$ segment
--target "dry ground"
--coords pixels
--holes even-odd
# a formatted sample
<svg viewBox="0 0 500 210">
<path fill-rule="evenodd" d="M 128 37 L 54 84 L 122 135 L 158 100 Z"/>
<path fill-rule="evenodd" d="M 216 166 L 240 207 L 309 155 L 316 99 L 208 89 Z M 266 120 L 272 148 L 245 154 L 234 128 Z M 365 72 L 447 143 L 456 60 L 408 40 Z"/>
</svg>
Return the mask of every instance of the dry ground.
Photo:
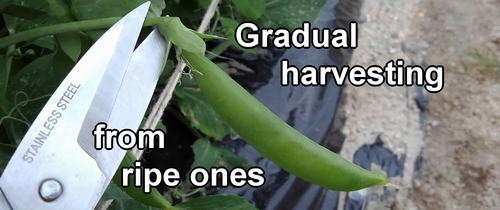
<svg viewBox="0 0 500 210">
<path fill-rule="evenodd" d="M 377 88 L 366 86 L 360 87 L 346 86 L 343 113 L 347 119 L 342 132 L 347 136 L 342 153 L 343 157 L 350 158 L 355 150 L 360 144 L 373 142 L 374 136 L 381 132 L 388 134 L 389 138 L 387 146 L 393 151 L 401 150 L 409 155 L 405 164 L 412 164 L 421 148 L 424 161 L 421 178 L 413 179 L 413 170 L 409 166 L 405 166 L 405 176 L 399 180 L 391 180 L 411 188 L 401 192 L 390 202 L 371 202 L 376 204 L 368 204 L 367 209 L 461 209 L 465 210 L 500 209 L 500 118 L 500 0 L 464 0 L 456 1 L 434 0 L 382 0 L 378 1 L 365 1 L 361 12 L 364 22 L 360 27 L 360 39 L 359 48 L 355 50 L 351 66 L 355 64 L 366 65 L 384 65 L 388 60 L 401 58 L 408 62 L 424 63 L 445 66 L 445 87 L 440 93 L 426 93 L 429 103 L 425 113 L 425 129 L 418 128 L 415 123 L 417 110 L 412 97 L 404 94 L 413 87 L 390 88 L 382 86 Z"/>
<path fill-rule="evenodd" d="M 428 94 L 429 103 L 427 120 L 428 124 L 423 155 L 425 161 L 423 165 L 424 176 L 422 180 L 416 181 L 410 199 L 421 209 L 500 209 L 500 139 L 500 86 L 498 82 L 500 77 L 500 1 L 475 0 L 469 1 L 421 0 L 413 26 L 413 38 L 429 42 L 429 47 L 423 57 L 429 63 L 440 63 L 446 67 L 445 89 L 437 94 Z"/>
</svg>

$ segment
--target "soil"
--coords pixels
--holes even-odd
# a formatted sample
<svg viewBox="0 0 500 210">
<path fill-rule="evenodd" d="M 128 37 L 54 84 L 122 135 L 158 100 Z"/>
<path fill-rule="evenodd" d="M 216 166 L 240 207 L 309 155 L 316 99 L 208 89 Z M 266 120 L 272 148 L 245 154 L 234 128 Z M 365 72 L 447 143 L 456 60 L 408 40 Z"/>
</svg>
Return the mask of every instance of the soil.
<svg viewBox="0 0 500 210">
<path fill-rule="evenodd" d="M 436 94 L 428 94 L 429 104 L 427 111 L 427 129 L 424 150 L 423 178 L 414 182 L 414 186 L 410 198 L 419 209 L 500 209 L 500 168 L 495 164 L 500 162 L 500 131 L 499 127 L 500 113 L 500 86 L 498 82 L 500 70 L 500 2 L 483 0 L 473 1 L 445 1 L 421 0 L 414 24 L 413 37 L 431 43 L 424 58 L 429 63 L 436 63 L 444 65 L 446 69 L 445 86 L 444 90 Z"/>
<path fill-rule="evenodd" d="M 360 25 L 359 46 L 354 52 L 351 65 L 358 64 L 365 66 L 376 64 L 382 66 L 389 60 L 400 58 L 419 65 L 443 65 L 445 69 L 444 89 L 438 93 L 426 93 L 428 104 L 424 111 L 423 127 L 413 123 L 419 119 L 418 107 L 414 100 L 415 94 L 405 95 L 407 91 L 414 92 L 415 87 L 355 87 L 348 84 L 345 89 L 341 113 L 346 119 L 342 131 L 346 136 L 342 156 L 352 159 L 353 149 L 366 142 L 373 142 L 374 136 L 381 132 L 387 134 L 387 145 L 398 155 L 398 147 L 407 154 L 404 176 L 390 181 L 407 187 L 396 194 L 393 200 L 367 205 L 367 209 L 500 209 L 500 168 L 496 163 L 500 162 L 500 83 L 500 0 L 449 1 L 441 0 L 410 0 L 406 1 L 382 0 L 380 1 L 364 1 L 361 14 L 362 24 Z M 423 159 L 421 171 L 412 166 L 421 155 Z"/>
</svg>

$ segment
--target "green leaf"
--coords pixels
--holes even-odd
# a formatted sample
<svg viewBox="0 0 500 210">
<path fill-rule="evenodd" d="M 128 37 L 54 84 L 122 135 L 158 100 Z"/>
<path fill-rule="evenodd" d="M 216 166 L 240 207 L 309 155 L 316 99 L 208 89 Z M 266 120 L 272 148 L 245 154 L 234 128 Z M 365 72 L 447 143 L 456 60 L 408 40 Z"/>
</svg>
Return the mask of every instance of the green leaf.
<svg viewBox="0 0 500 210">
<path fill-rule="evenodd" d="M 162 14 L 163 9 L 166 7 L 165 1 L 163 0 L 149 0 L 151 1 L 150 12 L 154 17 L 160 17 Z"/>
<path fill-rule="evenodd" d="M 68 33 L 60 34 L 56 35 L 57 42 L 60 46 L 58 47 L 63 50 L 72 60 L 76 62 L 80 56 L 81 50 L 81 42 L 80 37 L 78 32 L 72 32 Z M 73 22 L 75 20 L 71 13 L 69 5 L 63 0 L 46 0 L 49 6 L 48 9 L 49 16 L 54 24 L 61 23 Z"/>
<path fill-rule="evenodd" d="M 9 161 L 14 153 L 16 149 L 16 147 L 12 145 L 0 143 L 0 177 L 3 172 Z"/>
<path fill-rule="evenodd" d="M 180 78 L 180 82 L 183 87 L 190 88 L 198 88 L 198 85 L 195 79 L 188 76 L 189 77 L 182 77 Z"/>
<path fill-rule="evenodd" d="M 27 19 L 29 20 L 38 18 L 42 16 L 46 15 L 46 13 L 41 11 L 29 8 L 14 4 L 10 4 L 4 9 L 3 13 L 23 19 Z"/>
<path fill-rule="evenodd" d="M 197 167 L 202 167 L 206 169 L 210 169 L 212 167 L 223 167 L 227 169 L 227 170 L 231 170 L 236 167 L 241 167 L 247 169 L 251 167 L 247 160 L 226 149 L 212 145 L 209 140 L 204 138 L 196 140 L 192 146 L 193 152 L 195 155 L 195 159 L 191 167 L 190 171 Z"/>
<path fill-rule="evenodd" d="M 194 33 L 184 26 L 178 17 L 170 17 L 163 19 L 162 23 L 159 25 L 159 29 L 162 35 L 169 38 L 168 39 L 175 45 L 187 51 L 204 55 L 206 48 L 205 42 L 199 37 Z"/>
<path fill-rule="evenodd" d="M 108 0 L 104 1 L 98 0 L 91 1 L 87 0 L 71 0 L 71 6 L 70 4 L 71 12 L 77 20 L 85 20 L 102 18 L 113 17 L 122 17 L 140 5 L 144 3 L 149 0 L 130 0 L 126 1 L 120 0 Z M 160 16 L 162 10 L 164 9 L 165 5 L 164 1 L 158 0 L 152 0 L 151 3 L 150 10 L 156 17 Z"/>
<path fill-rule="evenodd" d="M 101 198 L 101 201 L 104 201 L 112 199 L 117 200 L 122 200 L 133 199 L 127 194 L 113 182 L 112 183 L 111 181 L 106 190 Z"/>
<path fill-rule="evenodd" d="M 59 45 L 56 45 L 56 51 L 54 55 L 53 62 L 53 68 L 54 76 L 58 83 L 62 82 L 75 65 L 75 61 L 71 58 L 70 58 L 68 53 L 63 51 L 62 48 L 63 44 Z M 57 39 L 61 38 L 61 36 L 57 36 L 56 40 Z"/>
<path fill-rule="evenodd" d="M 7 28 L 10 34 L 11 34 L 43 26 L 50 24 L 46 21 L 49 15 L 46 14 L 34 19 L 28 20 L 4 14 L 4 20 Z M 46 1 L 40 0 L 32 1 L 34 0 L 14 0 L 11 4 L 21 5 L 24 7 L 44 12 L 48 11 L 48 5 Z M 53 50 L 53 36 L 47 36 L 32 41 L 34 45 Z"/>
<path fill-rule="evenodd" d="M 13 102 L 15 97 L 18 92 L 25 92 L 29 99 L 33 99 L 39 97 L 44 96 L 48 94 L 52 94 L 58 86 L 58 83 L 54 83 L 55 79 L 53 73 L 52 63 L 53 61 L 53 55 L 51 54 L 49 55 L 41 56 L 20 70 L 11 80 L 9 84 L 7 93 L 6 97 L 9 101 Z M 40 110 L 45 104 L 48 99 L 48 96 L 44 102 L 37 103 L 38 110 L 33 110 L 32 119 L 34 120 Z"/>
<path fill-rule="evenodd" d="M 2 123 L 1 119 L 9 114 L 11 107 L 9 101 L 4 97 L 0 95 L 0 125 L 2 125 Z"/>
<path fill-rule="evenodd" d="M 161 122 L 163 121 L 159 121 L 155 128 L 156 129 L 162 130 L 165 134 L 167 131 L 166 126 Z M 140 127 L 138 128 L 142 128 L 147 120 L 146 116 L 145 118 L 144 116 L 140 124 Z"/>
<path fill-rule="evenodd" d="M 228 38 L 232 45 L 243 51 L 249 52 L 253 52 L 253 50 L 251 49 L 242 48 L 237 42 L 235 38 L 235 34 L 234 34 L 239 24 L 236 20 L 230 18 L 222 17 L 221 16 L 220 20 L 223 30 L 224 33 Z M 243 37 L 246 37 L 247 31 L 244 31 L 243 33 Z"/>
<path fill-rule="evenodd" d="M 119 200 L 114 200 L 111 204 L 107 209 L 108 210 L 132 210 L 130 209 L 137 210 L 160 210 L 160 209 L 142 204 L 132 199 L 123 199 Z"/>
<path fill-rule="evenodd" d="M 121 0 L 95 0 L 91 1 L 87 0 L 71 0 L 70 10 L 73 15 L 77 20 L 86 20 L 103 18 L 114 17 L 122 17 L 140 5 L 144 3 L 149 0 L 129 0 L 125 1 Z M 150 9 L 148 13 L 148 17 L 156 17 L 160 16 L 161 12 L 165 7 L 165 2 L 161 0 L 152 0 L 151 2 Z M 92 39 L 96 40 L 107 30 L 97 30 L 88 32 Z"/>
<path fill-rule="evenodd" d="M 199 26 L 201 17 L 203 17 L 205 10 L 200 9 L 197 0 L 183 0 L 179 2 L 171 1 L 166 1 L 166 7 L 164 11 L 165 13 L 172 17 L 179 17 L 183 23 L 185 25 L 189 28 L 195 28 Z"/>
<path fill-rule="evenodd" d="M 231 129 L 229 125 L 225 123 L 206 100 L 198 89 L 191 89 L 185 88 L 181 86 L 181 87 L 175 89 L 174 94 L 180 99 L 178 103 L 181 111 L 186 118 L 190 121 L 192 126 L 198 129 L 205 134 L 219 140 L 221 139 L 229 133 Z"/>
<path fill-rule="evenodd" d="M 5 143 L 15 143 L 17 139 L 20 139 L 22 134 L 17 134 L 15 129 L 13 129 L 12 130 L 14 121 L 8 117 L 7 117 L 12 109 L 12 108 L 9 102 L 4 96 L 0 96 L 0 132 L 2 129 L 2 125 L 4 129 L 5 127 L 5 133 L 0 133 L 0 142 Z M 4 168 L 3 166 L 2 169 Z"/>
<path fill-rule="evenodd" d="M 58 42 L 62 50 L 70 57 L 72 61 L 77 61 L 80 55 L 81 51 L 81 41 L 79 36 L 78 33 L 63 33 L 65 34 L 60 34 L 56 36 Z"/>
<path fill-rule="evenodd" d="M 45 14 L 48 9 L 48 4 L 44 1 L 18 0 L 14 0 L 10 3 L 14 5 L 9 7 L 16 9 L 31 10 L 31 12 L 35 12 L 35 10 L 39 12 L 36 12 L 38 17 L 34 18 L 36 17 L 34 16 L 29 19 L 40 21 L 41 22 L 34 22 L 37 23 L 42 23 L 44 18 L 46 19 L 47 18 L 47 14 Z M 9 15 L 5 15 L 10 20 L 6 20 L 6 25 L 9 30 L 9 31 L 14 30 L 16 26 L 25 24 L 25 19 L 21 18 L 14 17 Z M 29 22 L 31 21 L 26 21 Z"/>
<path fill-rule="evenodd" d="M 301 27 L 303 22 L 306 21 L 313 23 L 316 22 L 317 17 L 321 9 L 325 5 L 326 0 L 289 0 L 285 1 L 281 0 L 277 0 L 275 4 L 266 8 L 266 13 L 259 19 L 258 24 L 260 28 L 278 28 L 283 27 L 293 31 L 296 28 Z"/>
<path fill-rule="evenodd" d="M 44 0 L 47 2 L 48 6 L 48 14 L 50 18 L 51 18 L 53 23 L 62 23 L 71 22 L 75 21 L 75 20 L 71 13 L 70 8 L 68 4 L 65 0 Z"/>
<path fill-rule="evenodd" d="M 239 196 L 235 195 L 212 195 L 206 196 L 196 198 L 179 204 L 174 206 L 173 210 L 198 210 L 202 209 L 219 210 L 258 210 L 253 205 L 249 203 Z"/>
<path fill-rule="evenodd" d="M 6 67 L 6 63 L 4 57 L 5 56 L 0 56 L 0 97 L 4 96 L 4 95 L 6 91 L 8 81 L 9 73 L 8 69 Z M 1 115 L 0 113 L 0 117 L 1 119 Z"/>
<path fill-rule="evenodd" d="M 0 13 L 3 12 L 4 9 L 10 4 L 12 0 L 1 0 L 0 3 Z"/>
<path fill-rule="evenodd" d="M 156 129 L 162 130 L 165 134 L 167 133 L 167 129 L 166 126 L 161 122 L 163 121 L 159 121 L 157 125 L 156 124 Z"/>
<path fill-rule="evenodd" d="M 265 1 L 263 0 L 231 0 L 234 5 L 235 5 L 236 9 L 236 11 L 245 17 L 251 20 L 256 21 L 261 17 L 265 10 Z M 303 7 L 305 6 L 307 5 L 303 5 Z"/>
<path fill-rule="evenodd" d="M 212 0 L 198 0 L 198 4 L 204 8 L 205 9 L 207 9 L 209 6 Z"/>
<path fill-rule="evenodd" d="M 25 105 L 19 107 L 19 112 L 14 112 L 14 117 L 23 119 L 24 117 L 30 124 L 34 120 L 49 98 L 49 97 L 55 90 L 59 84 L 55 78 L 53 72 L 52 64 L 53 60 L 53 54 L 49 55 L 41 56 L 23 68 L 12 78 L 7 90 L 6 99 L 10 101 L 13 107 L 24 102 L 28 101 Z M 28 129 L 26 125 L 16 122 L 12 128 L 17 137 L 14 141 L 19 142 L 24 134 Z"/>
<path fill-rule="evenodd" d="M 158 81 L 162 83 L 160 84 L 163 84 L 170 78 L 171 74 L 175 67 L 175 64 L 173 60 L 168 58 L 165 64 L 164 69 L 161 74 Z M 182 76 L 181 79 L 183 78 Z"/>
</svg>

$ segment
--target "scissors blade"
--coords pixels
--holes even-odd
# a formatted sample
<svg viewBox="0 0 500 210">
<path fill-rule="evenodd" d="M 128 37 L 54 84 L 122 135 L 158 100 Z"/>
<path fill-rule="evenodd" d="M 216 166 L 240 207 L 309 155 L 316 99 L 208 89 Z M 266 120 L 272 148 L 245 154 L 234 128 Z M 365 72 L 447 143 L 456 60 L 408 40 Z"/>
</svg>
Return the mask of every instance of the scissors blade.
<svg viewBox="0 0 500 210">
<path fill-rule="evenodd" d="M 103 174 L 107 177 L 106 182 L 109 183 L 125 155 L 126 151 L 114 143 L 111 150 L 106 149 L 96 150 L 94 146 L 95 142 L 94 136 L 90 135 L 94 129 L 97 123 L 106 122 L 108 129 L 116 129 L 120 131 L 124 129 L 137 130 L 147 109 L 162 70 L 165 57 L 168 52 L 165 39 L 156 28 L 141 44 L 134 52 L 122 81 L 121 86 L 103 81 L 102 88 L 96 95 L 93 103 L 97 106 L 92 106 L 82 128 L 78 139 L 80 144 L 96 161 Z M 110 103 L 107 92 L 116 90 L 116 100 Z M 114 75 L 104 75 L 109 76 L 109 80 L 113 79 Z M 106 144 L 103 139 L 102 144 Z M 168 46 L 171 46 L 170 41 Z"/>
<path fill-rule="evenodd" d="M 100 170 L 94 159 L 90 156 L 78 145 L 77 138 L 80 130 L 104 74 L 109 71 L 125 71 L 127 67 L 136 41 L 150 4 L 146 2 L 129 13 L 108 30 L 87 52 L 68 75 L 54 93 L 35 120 L 10 160 L 0 179 L 0 196 L 5 196 L 1 199 L 9 203 L 0 205 L 7 206 L 11 209 L 93 209 L 107 186 L 106 182 L 107 178 Z"/>
</svg>

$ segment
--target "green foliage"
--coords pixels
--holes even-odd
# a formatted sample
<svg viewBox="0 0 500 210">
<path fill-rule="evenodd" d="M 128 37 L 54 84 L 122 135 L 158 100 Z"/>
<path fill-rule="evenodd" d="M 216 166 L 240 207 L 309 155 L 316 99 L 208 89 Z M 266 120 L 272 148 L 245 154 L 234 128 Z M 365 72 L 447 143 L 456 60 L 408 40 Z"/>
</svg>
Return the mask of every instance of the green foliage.
<svg viewBox="0 0 500 210">
<path fill-rule="evenodd" d="M 137 210 L 159 210 L 161 209 L 157 208 L 140 203 L 133 199 L 132 198 L 128 199 L 121 199 L 117 198 L 119 199 L 115 199 L 107 209 L 108 210 L 132 210 L 130 209 Z"/>
<path fill-rule="evenodd" d="M 80 37 L 78 32 L 70 32 L 56 35 L 57 40 L 59 44 L 60 49 L 66 53 L 71 59 L 76 62 L 81 52 L 81 42 Z M 69 6 L 65 1 L 61 0 L 46 0 L 49 6 L 48 13 L 52 20 L 53 24 L 71 22 L 75 21 L 71 13 Z"/>
<path fill-rule="evenodd" d="M 253 52 L 253 50 L 241 47 L 242 46 L 239 46 L 236 40 L 235 35 L 236 28 L 238 27 L 239 23 L 235 20 L 230 18 L 222 17 L 220 18 L 220 22 L 222 26 L 223 31 L 226 37 L 228 37 L 228 38 L 232 45 L 237 47 L 238 49 L 249 52 Z M 244 31 L 244 38 L 248 32 L 249 31 Z"/>
<path fill-rule="evenodd" d="M 264 0 L 255 0 L 249 1 L 235 0 L 230 1 L 235 5 L 236 11 L 246 18 L 250 19 L 248 20 L 256 21 L 261 17 L 264 12 L 265 8 L 265 4 Z"/>
<path fill-rule="evenodd" d="M 178 87 L 174 92 L 179 101 L 178 104 L 181 111 L 191 123 L 192 126 L 198 129 L 205 134 L 218 140 L 222 139 L 225 136 L 230 132 L 230 128 L 220 117 L 206 101 L 201 94 L 198 89 L 191 89 L 182 87 Z"/>
<path fill-rule="evenodd" d="M 269 3 L 265 14 L 259 19 L 258 23 L 259 27 L 264 28 L 269 28 L 267 27 L 275 28 L 282 27 L 291 30 L 301 26 L 303 22 L 308 21 L 312 23 L 316 22 L 317 17 L 320 10 L 325 4 L 326 0 L 274 0 Z"/>
<path fill-rule="evenodd" d="M 113 182 L 111 182 L 105 192 L 101 198 L 101 201 L 104 201 L 112 199 L 117 200 L 124 200 L 133 199 L 127 194 L 119 187 Z"/>
<path fill-rule="evenodd" d="M 238 156 L 229 150 L 212 145 L 209 140 L 203 138 L 197 140 L 192 146 L 195 156 L 195 160 L 192 165 L 191 170 L 197 167 L 201 167 L 209 169 L 211 167 L 223 167 L 227 169 L 227 170 L 231 170 L 236 167 L 242 167 L 246 169 L 251 167 L 247 160 Z"/>
<path fill-rule="evenodd" d="M 78 20 L 87 20 L 104 18 L 113 17 L 121 17 L 123 16 L 138 6 L 144 3 L 149 0 L 129 0 L 125 1 L 119 0 L 94 1 L 90 2 L 87 0 L 71 0 L 71 4 L 70 6 L 72 15 Z M 151 2 L 150 10 L 147 17 L 158 17 L 161 15 L 161 11 L 165 8 L 165 1 L 161 0 L 150 0 Z M 92 37 L 93 40 L 97 40 L 106 30 L 88 31 L 88 35 Z"/>
<path fill-rule="evenodd" d="M 1 56 L 0 59 L 0 96 L 4 96 L 7 87 L 8 81 L 8 77 L 9 77 L 6 65 L 6 62 L 4 56 Z M 0 112 L 0 117 L 2 116 Z"/>
<path fill-rule="evenodd" d="M 52 64 L 53 55 L 46 55 L 38 58 L 23 68 L 14 76 L 10 80 L 5 97 L 16 109 L 8 111 L 14 111 L 10 117 L 19 119 L 15 121 L 10 121 L 10 132 L 12 137 L 11 142 L 15 142 L 17 144 L 21 141 L 22 137 L 27 130 L 30 123 L 34 120 L 49 98 L 50 94 L 54 92 L 58 85 L 55 81 L 53 73 Z"/>
<path fill-rule="evenodd" d="M 7 165 L 10 158 L 13 154 L 15 151 L 16 147 L 12 145 L 8 144 L 2 144 L 4 143 L 0 144 L 0 175 L 2 174 L 4 169 Z"/>
<path fill-rule="evenodd" d="M 211 196 L 206 196 L 197 198 L 174 206 L 173 210 L 193 210 L 206 209 L 227 210 L 255 210 L 256 208 L 252 205 L 241 198 L 241 197 L 233 195 L 215 195 Z"/>
<path fill-rule="evenodd" d="M 165 209 L 171 208 L 171 203 L 164 197 L 162 195 L 156 188 L 152 188 L 150 194 L 144 194 L 144 187 L 137 187 L 131 184 L 126 187 L 121 185 L 121 181 L 123 176 L 121 168 L 128 167 L 134 167 L 134 164 L 137 160 L 134 155 L 131 151 L 127 151 L 121 163 L 112 180 L 118 188 L 120 188 L 136 201 L 146 205 L 155 207 Z M 140 175 L 134 174 L 127 176 L 129 183 L 134 183 L 135 177 Z M 109 189 L 107 190 L 112 190 L 113 188 Z M 112 193 L 112 191 L 107 194 Z"/>
<path fill-rule="evenodd" d="M 30 39 L 19 37 L 15 44 L 0 50 L 0 174 L 5 168 L 17 145 L 52 93 L 94 42 L 106 31 L 107 27 L 95 27 L 90 30 L 84 27 L 46 36 Z M 211 0 L 151 0 L 151 5 L 148 15 L 150 19 L 168 15 L 160 24 L 161 33 L 166 35 L 177 48 L 201 54 L 206 52 L 204 41 L 214 39 L 223 40 L 217 48 L 213 49 L 213 53 L 218 54 L 231 45 L 248 52 L 253 50 L 241 48 L 235 41 L 234 32 L 237 26 L 244 21 L 257 22 L 260 27 L 285 27 L 291 29 L 301 26 L 302 21 L 314 21 L 325 0 L 292 0 L 288 1 L 278 0 L 269 1 L 261 0 L 221 0 L 207 33 L 200 33 L 196 31 L 206 10 L 210 4 Z M 85 20 L 98 20 L 111 17 L 121 17 L 148 0 L 132 0 L 128 1 L 114 0 L 2 0 L 0 4 L 0 11 L 6 25 L 4 29 L 0 28 L 0 43 L 4 37 L 11 37 L 23 32 L 38 33 L 37 29 L 47 26 L 59 26 L 65 23 L 81 23 Z M 220 166 L 231 169 L 237 166 L 246 168 L 250 166 L 246 160 L 225 149 L 212 145 L 208 138 L 220 140 L 232 130 L 219 116 L 198 91 L 197 83 L 188 77 L 183 77 L 181 86 L 176 87 L 174 98 L 182 113 L 196 132 L 201 132 L 206 138 L 199 139 L 191 146 L 196 157 L 192 167 L 197 166 L 207 167 Z M 206 196 L 176 205 L 173 209 L 248 209 L 256 209 L 238 196 Z M 101 200 L 115 199 L 108 209 L 155 209 L 140 203 L 124 193 L 121 188 L 111 182 Z M 166 60 L 166 68 L 172 68 L 178 59 L 172 56 Z M 162 88 L 169 72 L 165 71 L 161 76 L 158 88 Z M 160 122 L 156 128 L 166 132 L 167 128 Z M 227 69 L 227 63 L 220 63 L 223 69 Z"/>
<path fill-rule="evenodd" d="M 6 27 L 11 34 L 43 26 L 50 24 L 46 20 L 48 19 L 48 15 L 46 13 L 48 9 L 48 6 L 46 2 L 41 0 L 37 1 L 25 0 L 14 0 L 11 4 L 17 5 L 21 5 L 26 8 L 41 11 L 43 15 L 38 17 L 34 19 L 25 19 L 10 15 L 3 14 Z M 53 50 L 53 44 L 54 40 L 53 37 L 43 37 L 36 40 L 29 40 L 26 44 L 32 43 L 37 46 L 48 49 Z"/>
<path fill-rule="evenodd" d="M 166 5 L 165 9 L 162 13 L 167 14 L 172 17 L 179 17 L 184 25 L 189 28 L 196 30 L 200 23 L 200 21 L 204 11 L 200 9 L 198 4 L 196 0 L 183 0 L 179 1 L 171 0 L 169 1 L 165 1 Z"/>
</svg>

